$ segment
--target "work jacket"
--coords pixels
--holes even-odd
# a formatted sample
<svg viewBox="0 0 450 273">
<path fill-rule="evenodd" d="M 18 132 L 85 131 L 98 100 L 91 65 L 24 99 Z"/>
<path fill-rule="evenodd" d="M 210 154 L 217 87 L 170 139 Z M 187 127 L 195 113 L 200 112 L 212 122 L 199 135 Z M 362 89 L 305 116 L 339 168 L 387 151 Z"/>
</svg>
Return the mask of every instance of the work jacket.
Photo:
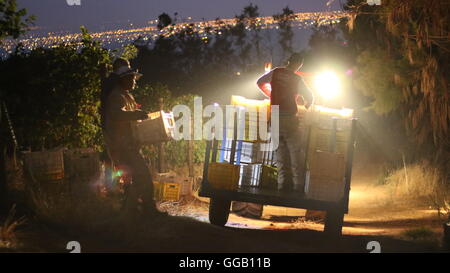
<svg viewBox="0 0 450 273">
<path fill-rule="evenodd" d="M 142 112 L 138 110 L 138 106 L 134 98 L 129 91 L 123 90 L 120 86 L 116 86 L 108 96 L 105 102 L 104 112 L 105 136 L 108 148 L 112 154 L 113 153 L 118 150 L 122 150 L 128 148 L 135 148 L 137 145 L 133 137 L 132 131 L 132 127 L 137 120 L 142 116 Z"/>
</svg>

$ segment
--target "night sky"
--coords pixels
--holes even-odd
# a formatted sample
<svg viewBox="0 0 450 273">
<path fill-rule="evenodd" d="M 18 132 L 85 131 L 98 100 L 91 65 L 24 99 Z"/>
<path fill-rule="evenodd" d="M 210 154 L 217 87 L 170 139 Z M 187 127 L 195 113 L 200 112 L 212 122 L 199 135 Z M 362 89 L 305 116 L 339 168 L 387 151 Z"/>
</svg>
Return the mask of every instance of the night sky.
<svg viewBox="0 0 450 273">
<path fill-rule="evenodd" d="M 180 18 L 185 18 L 189 16 L 199 20 L 203 18 L 207 19 L 224 18 L 230 18 L 240 13 L 243 7 L 250 3 L 258 5 L 261 15 L 266 16 L 270 16 L 281 11 L 281 9 L 287 5 L 295 12 L 308 11 L 340 10 L 340 0 L 255 0 L 251 1 L 247 0 L 166 0 L 162 1 L 146 0 L 81 0 L 81 6 L 69 6 L 65 0 L 18 0 L 19 7 L 26 8 L 29 14 L 33 14 L 37 17 L 36 26 L 46 31 L 63 30 L 76 31 L 80 25 L 84 25 L 94 31 L 123 27 L 132 23 L 139 25 L 143 25 L 147 21 L 155 18 L 163 12 L 168 12 L 172 16 L 174 12 L 178 12 Z M 333 2 L 328 7 L 327 2 Z"/>
</svg>

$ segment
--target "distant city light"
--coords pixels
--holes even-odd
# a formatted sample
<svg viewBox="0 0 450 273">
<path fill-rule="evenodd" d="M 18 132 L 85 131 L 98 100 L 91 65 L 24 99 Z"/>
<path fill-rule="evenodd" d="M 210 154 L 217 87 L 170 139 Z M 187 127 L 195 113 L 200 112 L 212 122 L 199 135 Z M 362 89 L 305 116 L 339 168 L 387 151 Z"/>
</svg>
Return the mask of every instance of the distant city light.
<svg viewBox="0 0 450 273">
<path fill-rule="evenodd" d="M 129 29 L 120 29 L 101 32 L 91 33 L 93 40 L 98 41 L 106 47 L 113 45 L 117 47 L 129 44 L 141 37 L 147 37 L 152 40 L 154 40 L 161 36 L 168 37 L 185 30 L 189 27 L 193 27 L 193 33 L 205 35 L 204 38 L 205 43 L 209 35 L 222 35 L 221 29 L 226 26 L 232 27 L 238 23 L 235 17 L 230 19 L 224 19 L 196 22 L 183 22 L 165 28 L 160 31 L 157 27 L 158 20 L 151 20 L 147 22 L 149 25 L 145 27 Z M 5 39 L 0 50 L 0 56 L 4 58 L 13 51 L 20 42 L 25 50 L 32 50 L 39 47 L 50 48 L 59 43 L 80 43 L 82 38 L 80 33 L 49 33 L 45 36 L 29 35 L 22 39 Z M 339 22 L 341 18 L 349 17 L 348 13 L 340 11 L 329 11 L 327 12 L 297 13 L 292 16 L 291 25 L 295 28 L 308 28 L 315 24 L 321 25 Z M 271 16 L 256 18 L 257 25 L 264 29 L 278 29 L 277 21 Z M 245 28 L 250 31 L 249 25 Z"/>
</svg>

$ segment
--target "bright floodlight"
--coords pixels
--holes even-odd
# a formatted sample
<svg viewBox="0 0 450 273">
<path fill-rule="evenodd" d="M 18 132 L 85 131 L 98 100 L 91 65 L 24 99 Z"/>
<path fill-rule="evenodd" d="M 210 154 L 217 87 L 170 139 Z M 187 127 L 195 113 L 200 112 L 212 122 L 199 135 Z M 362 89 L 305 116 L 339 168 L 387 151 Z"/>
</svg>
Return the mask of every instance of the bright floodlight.
<svg viewBox="0 0 450 273">
<path fill-rule="evenodd" d="M 338 77 L 335 72 L 329 71 L 325 71 L 315 76 L 314 81 L 314 85 L 319 94 L 324 98 L 329 99 L 335 98 L 339 93 L 341 88 L 340 83 L 340 81 Z"/>
</svg>

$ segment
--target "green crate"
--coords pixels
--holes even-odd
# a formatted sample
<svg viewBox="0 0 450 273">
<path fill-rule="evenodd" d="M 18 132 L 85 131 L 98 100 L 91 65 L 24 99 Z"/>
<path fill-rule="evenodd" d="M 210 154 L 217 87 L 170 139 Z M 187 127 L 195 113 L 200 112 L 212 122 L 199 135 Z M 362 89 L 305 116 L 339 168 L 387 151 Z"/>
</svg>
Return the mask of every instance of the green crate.
<svg viewBox="0 0 450 273">
<path fill-rule="evenodd" d="M 261 186 L 262 188 L 271 189 L 277 189 L 278 173 L 278 171 L 276 167 L 265 165 L 262 166 L 261 182 Z"/>
</svg>

